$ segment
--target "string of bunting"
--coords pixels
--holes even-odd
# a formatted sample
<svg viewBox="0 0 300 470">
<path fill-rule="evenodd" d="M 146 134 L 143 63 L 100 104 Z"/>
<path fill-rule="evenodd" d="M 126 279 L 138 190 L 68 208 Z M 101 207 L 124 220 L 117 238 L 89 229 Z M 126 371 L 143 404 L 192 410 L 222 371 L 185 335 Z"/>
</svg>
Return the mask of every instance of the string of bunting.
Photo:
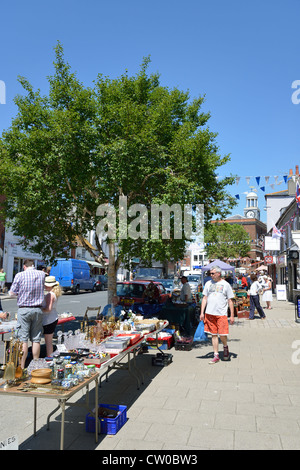
<svg viewBox="0 0 300 470">
<path fill-rule="evenodd" d="M 291 179 L 295 182 L 297 177 L 298 180 L 298 176 L 293 175 L 289 176 L 287 173 L 283 175 L 267 176 L 249 176 L 241 177 L 239 176 L 235 178 L 236 185 L 238 185 L 241 180 L 241 178 L 245 178 L 246 181 L 249 187 L 250 183 L 250 181 L 254 178 L 257 186 L 258 186 L 261 191 L 265 192 L 266 190 L 266 185 L 271 187 L 273 189 L 277 186 L 281 185 L 282 183 L 286 183 Z M 236 199 L 240 199 L 240 194 L 235 194 Z M 270 178 L 274 178 L 274 183 L 269 183 L 270 179 Z M 263 181 L 263 177 L 265 182 L 266 183 L 261 186 L 260 185 Z M 284 178 L 279 181 L 277 180 L 280 178 Z"/>
<path fill-rule="evenodd" d="M 284 228 L 288 226 L 291 227 L 292 222 L 295 220 L 296 216 L 296 212 L 294 212 L 294 213 L 289 220 L 278 229 L 280 231 L 278 232 L 284 233 L 286 232 L 286 228 Z"/>
<path fill-rule="evenodd" d="M 235 244 L 245 244 L 250 242 L 252 243 L 255 241 L 253 240 L 246 240 L 242 241 L 242 240 L 240 241 L 233 241 L 225 242 L 227 241 L 211 242 L 206 242 L 205 241 L 204 246 L 212 246 L 222 244 L 232 245 Z"/>
</svg>

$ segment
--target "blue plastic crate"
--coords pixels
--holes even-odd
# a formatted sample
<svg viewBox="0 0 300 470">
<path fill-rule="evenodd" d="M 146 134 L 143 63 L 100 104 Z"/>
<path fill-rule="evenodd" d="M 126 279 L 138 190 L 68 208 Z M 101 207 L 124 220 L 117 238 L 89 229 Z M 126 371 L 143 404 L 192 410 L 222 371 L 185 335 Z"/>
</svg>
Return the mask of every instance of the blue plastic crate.
<svg viewBox="0 0 300 470">
<path fill-rule="evenodd" d="M 125 423 L 127 420 L 127 407 L 122 405 L 99 404 L 98 406 L 107 408 L 112 410 L 116 410 L 120 413 L 114 418 L 105 418 L 99 417 L 99 424 L 98 428 L 100 434 L 108 434 L 112 435 L 116 434 L 119 430 Z M 95 432 L 95 417 L 88 413 L 86 416 L 86 432 Z"/>
</svg>

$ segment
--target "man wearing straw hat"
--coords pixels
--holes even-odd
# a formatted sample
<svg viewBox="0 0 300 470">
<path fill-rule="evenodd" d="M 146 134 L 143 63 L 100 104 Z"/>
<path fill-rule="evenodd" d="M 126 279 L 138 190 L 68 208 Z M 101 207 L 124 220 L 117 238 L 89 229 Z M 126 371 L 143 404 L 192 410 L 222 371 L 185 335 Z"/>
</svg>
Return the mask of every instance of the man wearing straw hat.
<svg viewBox="0 0 300 470">
<path fill-rule="evenodd" d="M 42 305 L 44 300 L 44 290 L 45 272 L 35 269 L 34 261 L 28 259 L 24 261 L 23 271 L 16 274 L 9 292 L 10 296 L 17 296 L 18 311 L 17 316 L 17 335 L 23 343 L 23 354 L 21 363 L 21 367 L 24 368 L 28 353 L 28 340 L 32 340 L 32 351 L 33 359 L 38 359 L 40 354 L 40 342 L 43 329 L 42 325 L 43 317 Z"/>
</svg>

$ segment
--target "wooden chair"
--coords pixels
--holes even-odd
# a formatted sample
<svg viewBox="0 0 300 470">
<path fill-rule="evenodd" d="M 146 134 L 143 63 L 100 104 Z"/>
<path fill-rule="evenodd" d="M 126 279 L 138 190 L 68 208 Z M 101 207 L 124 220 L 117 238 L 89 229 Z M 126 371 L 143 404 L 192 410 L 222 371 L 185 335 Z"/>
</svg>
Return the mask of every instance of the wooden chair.
<svg viewBox="0 0 300 470">
<path fill-rule="evenodd" d="M 91 311 L 96 311 L 97 313 L 96 319 L 97 317 L 97 320 L 100 316 L 101 307 L 87 307 L 83 318 L 84 322 L 85 320 L 88 321 L 88 312 Z"/>
</svg>

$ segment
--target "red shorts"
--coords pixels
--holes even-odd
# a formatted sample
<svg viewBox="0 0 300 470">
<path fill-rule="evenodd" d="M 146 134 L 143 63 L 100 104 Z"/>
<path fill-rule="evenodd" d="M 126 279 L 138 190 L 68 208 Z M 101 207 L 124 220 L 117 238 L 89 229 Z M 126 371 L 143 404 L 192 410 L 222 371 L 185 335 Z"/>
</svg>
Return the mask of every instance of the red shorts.
<svg viewBox="0 0 300 470">
<path fill-rule="evenodd" d="M 214 335 L 227 336 L 229 333 L 229 329 L 228 320 L 227 316 L 223 316 L 215 315 L 205 314 L 204 325 L 204 329 L 205 333 L 208 333 Z"/>
</svg>

